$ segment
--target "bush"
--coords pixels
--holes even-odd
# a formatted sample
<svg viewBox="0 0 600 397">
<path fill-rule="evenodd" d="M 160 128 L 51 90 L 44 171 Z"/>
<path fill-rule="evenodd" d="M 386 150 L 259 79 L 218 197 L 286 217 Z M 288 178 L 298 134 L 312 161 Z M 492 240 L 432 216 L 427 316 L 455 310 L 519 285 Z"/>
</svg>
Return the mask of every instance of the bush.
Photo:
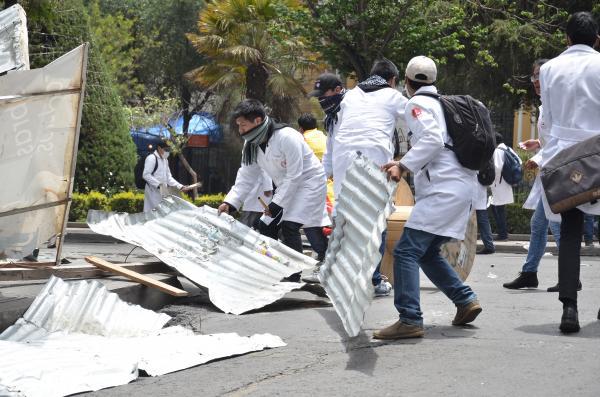
<svg viewBox="0 0 600 397">
<path fill-rule="evenodd" d="M 121 192 L 112 196 L 109 201 L 109 206 L 111 211 L 120 212 L 137 213 L 143 211 L 144 201 L 144 193 L 125 192 Z"/>
<path fill-rule="evenodd" d="M 506 205 L 506 213 L 508 234 L 530 234 L 530 219 L 534 211 L 522 208 L 522 204 L 513 203 Z M 493 231 L 497 231 L 496 223 L 491 210 L 490 209 L 489 214 L 490 223 Z"/>
<path fill-rule="evenodd" d="M 108 211 L 134 213 L 143 212 L 144 194 L 138 191 L 120 192 L 110 197 L 98 192 L 93 191 L 88 194 L 75 193 L 73 194 L 69 217 L 69 221 L 74 222 L 86 222 L 88 210 L 92 209 Z M 197 207 L 207 205 L 216 209 L 223 201 L 225 194 L 219 193 L 220 194 L 205 195 L 199 196 L 194 203 Z M 183 194 L 183 198 L 190 202 L 193 200 Z"/>
</svg>

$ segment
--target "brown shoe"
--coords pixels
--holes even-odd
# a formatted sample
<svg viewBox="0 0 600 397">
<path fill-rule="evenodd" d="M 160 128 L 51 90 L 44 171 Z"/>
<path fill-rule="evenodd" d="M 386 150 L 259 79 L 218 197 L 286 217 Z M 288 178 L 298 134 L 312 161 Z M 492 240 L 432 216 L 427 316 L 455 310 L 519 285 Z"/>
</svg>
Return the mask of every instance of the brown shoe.
<svg viewBox="0 0 600 397">
<path fill-rule="evenodd" d="M 378 339 L 395 339 L 416 338 L 423 337 L 424 333 L 423 328 L 419 326 L 402 323 L 400 320 L 391 325 L 373 333 L 373 338 Z"/>
<path fill-rule="evenodd" d="M 482 308 L 477 300 L 475 300 L 463 306 L 457 308 L 457 312 L 452 324 L 456 326 L 460 325 L 464 325 L 469 323 L 475 320 L 477 316 L 482 312 Z"/>
</svg>

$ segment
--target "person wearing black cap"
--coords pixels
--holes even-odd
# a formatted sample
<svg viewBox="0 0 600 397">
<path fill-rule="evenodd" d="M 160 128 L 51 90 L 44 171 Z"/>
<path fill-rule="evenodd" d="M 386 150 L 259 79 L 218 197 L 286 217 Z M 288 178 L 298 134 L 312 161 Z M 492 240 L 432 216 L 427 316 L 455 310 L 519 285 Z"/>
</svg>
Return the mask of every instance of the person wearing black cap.
<svg viewBox="0 0 600 397">
<path fill-rule="evenodd" d="M 171 174 L 168 161 L 169 154 L 169 149 L 168 145 L 164 140 L 158 143 L 155 151 L 147 156 L 144 163 L 143 178 L 146 182 L 144 193 L 144 212 L 148 212 L 156 208 L 164 196 L 168 195 L 168 187 L 175 187 L 181 191 L 185 191 L 186 187 L 173 178 Z"/>
<path fill-rule="evenodd" d="M 556 156 L 560 156 L 562 151 L 576 144 L 600 135 L 600 59 L 600 55 L 593 47 L 600 45 L 599 25 L 590 12 L 577 12 L 570 16 L 566 28 L 568 49 L 555 58 L 541 66 L 539 77 L 541 92 L 541 100 L 544 106 L 543 119 L 549 129 L 549 138 L 544 148 L 540 166 L 544 167 Z M 544 193 L 543 198 L 546 216 L 551 220 L 561 220 L 560 233 L 561 237 L 558 260 L 559 298 L 563 305 L 563 310 L 559 330 L 564 333 L 578 332 L 580 328 L 578 318 L 577 293 L 580 271 L 580 254 L 584 217 L 584 213 L 600 215 L 600 202 L 587 203 L 563 212 L 559 216 L 551 211 Z"/>
<path fill-rule="evenodd" d="M 322 159 L 322 163 L 325 171 L 328 178 L 331 178 L 333 174 L 332 155 L 333 149 L 333 138 L 338 125 L 338 114 L 340 110 L 340 105 L 346 92 L 344 88 L 341 80 L 337 75 L 330 73 L 323 73 L 317 79 L 314 85 L 314 89 L 309 96 L 318 98 L 321 107 L 325 113 L 324 127 L 327 135 L 326 148 Z"/>
</svg>

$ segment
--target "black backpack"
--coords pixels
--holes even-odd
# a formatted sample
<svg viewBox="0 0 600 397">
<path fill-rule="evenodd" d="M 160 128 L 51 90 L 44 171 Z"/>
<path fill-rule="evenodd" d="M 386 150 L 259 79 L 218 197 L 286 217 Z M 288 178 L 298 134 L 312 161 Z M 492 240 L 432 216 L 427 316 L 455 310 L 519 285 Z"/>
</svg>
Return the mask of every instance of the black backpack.
<svg viewBox="0 0 600 397">
<path fill-rule="evenodd" d="M 500 149 L 504 151 L 504 160 L 503 167 L 501 173 L 501 177 L 500 181 L 504 180 L 509 184 L 513 186 L 518 184 L 522 179 L 522 168 L 518 156 L 514 152 L 509 149 Z"/>
<path fill-rule="evenodd" d="M 493 155 L 496 146 L 495 141 L 495 136 L 491 122 L 489 110 L 479 101 L 468 95 L 453 95 L 447 96 L 434 93 L 421 92 L 416 94 L 435 98 L 440 101 L 445 117 L 447 130 L 453 142 L 452 146 L 445 144 L 448 149 L 454 151 L 461 165 L 466 168 L 479 171 L 486 167 Z"/>
<path fill-rule="evenodd" d="M 145 163 L 145 157 L 138 156 L 138 160 L 134 169 L 135 184 L 138 189 L 144 189 L 146 184 L 144 177 L 143 179 L 143 174 Z M 153 170 L 151 174 L 154 175 L 158 167 L 158 159 L 156 159 L 155 164 Z M 152 153 L 147 156 L 153 155 Z"/>
<path fill-rule="evenodd" d="M 492 157 L 485 166 L 480 169 L 478 173 L 477 178 L 479 183 L 484 186 L 488 186 L 492 185 L 495 179 L 495 167 L 494 162 Z"/>
</svg>

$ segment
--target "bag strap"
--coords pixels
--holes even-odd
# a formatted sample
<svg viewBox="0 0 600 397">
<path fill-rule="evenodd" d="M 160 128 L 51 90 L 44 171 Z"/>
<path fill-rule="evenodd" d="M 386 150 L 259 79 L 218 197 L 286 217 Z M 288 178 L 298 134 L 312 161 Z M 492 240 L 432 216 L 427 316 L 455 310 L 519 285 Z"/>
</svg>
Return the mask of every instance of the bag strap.
<svg viewBox="0 0 600 397">
<path fill-rule="evenodd" d="M 158 157 L 155 152 L 153 154 L 155 158 L 155 165 L 151 174 L 151 175 L 155 176 L 154 175 L 158 167 Z"/>
<path fill-rule="evenodd" d="M 442 95 L 438 93 L 422 92 L 418 93 L 413 94 L 413 96 L 417 96 L 418 95 L 430 97 L 435 99 L 440 100 Z M 454 147 L 444 142 L 444 146 L 445 148 L 450 150 L 454 150 Z"/>
</svg>

